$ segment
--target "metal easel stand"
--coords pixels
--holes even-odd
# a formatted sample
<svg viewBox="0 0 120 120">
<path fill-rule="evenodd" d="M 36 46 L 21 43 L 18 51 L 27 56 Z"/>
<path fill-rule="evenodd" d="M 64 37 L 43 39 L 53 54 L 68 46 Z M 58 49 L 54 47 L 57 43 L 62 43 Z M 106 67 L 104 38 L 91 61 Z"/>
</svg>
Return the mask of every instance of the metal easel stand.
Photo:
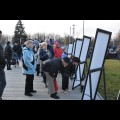
<svg viewBox="0 0 120 120">
<path fill-rule="evenodd" d="M 93 73 L 99 71 L 103 72 L 103 76 L 104 84 L 104 94 L 105 100 L 107 100 L 106 91 L 106 84 L 105 71 L 104 66 L 103 68 L 99 68 L 90 70 L 89 73 L 89 79 L 90 93 L 90 100 L 95 100 L 98 88 L 97 86 L 97 88 L 93 99 L 92 94 L 92 86 L 91 77 L 91 73 Z M 99 77 L 98 86 L 99 86 L 100 79 Z"/>
<path fill-rule="evenodd" d="M 82 77 L 80 73 L 81 80 L 80 78 L 81 81 L 81 84 L 80 89 L 82 94 L 85 84 L 86 76 L 86 74 L 88 70 L 88 66 L 87 61 L 85 61 L 80 63 L 83 64 L 84 62 L 85 65 L 85 67 L 83 71 L 83 75 Z M 80 72 L 81 74 L 81 71 Z M 85 72 L 86 72 L 86 73 L 85 74 Z"/>
</svg>

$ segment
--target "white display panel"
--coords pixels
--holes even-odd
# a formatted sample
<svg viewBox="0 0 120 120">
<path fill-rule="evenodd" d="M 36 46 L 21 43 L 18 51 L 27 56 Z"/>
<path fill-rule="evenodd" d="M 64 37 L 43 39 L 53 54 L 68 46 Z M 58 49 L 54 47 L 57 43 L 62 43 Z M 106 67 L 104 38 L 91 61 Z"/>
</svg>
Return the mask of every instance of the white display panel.
<svg viewBox="0 0 120 120">
<path fill-rule="evenodd" d="M 74 88 L 79 85 L 81 84 L 81 79 L 83 75 L 84 68 L 86 59 L 87 57 L 87 55 L 90 43 L 91 39 L 90 37 L 84 36 L 84 40 L 82 46 L 82 48 L 80 56 L 80 61 L 83 62 L 84 62 L 84 63 L 80 64 L 79 68 L 80 66 L 80 72 L 78 68 L 77 70 L 77 75 L 78 73 L 81 74 L 81 77 L 77 78 L 74 80 L 73 87 Z M 78 81 L 79 79 L 79 83 Z M 80 76 L 80 75 L 79 74 L 79 76 Z"/>
<path fill-rule="evenodd" d="M 85 35 L 84 40 L 81 53 L 80 57 L 80 61 L 83 62 L 87 61 L 86 60 L 89 47 L 91 39 L 90 37 L 86 37 Z M 80 65 L 81 73 L 81 77 L 83 74 L 85 63 L 81 64 Z"/>
<path fill-rule="evenodd" d="M 71 56 L 72 52 L 73 44 L 69 44 L 68 49 L 68 57 Z"/>
<path fill-rule="evenodd" d="M 94 48 L 93 54 L 90 62 L 90 66 L 89 70 L 97 69 L 99 68 L 103 68 L 104 64 L 105 56 L 107 49 L 111 36 L 111 32 L 109 32 L 99 29 L 97 29 L 96 38 L 95 42 L 96 41 Z M 102 70 L 98 70 L 100 71 L 92 72 L 91 75 L 91 84 L 92 90 L 91 88 L 92 92 L 92 99 L 96 99 L 95 98 L 96 94 L 95 94 L 97 90 L 98 86 L 98 83 L 101 77 L 101 74 Z M 88 73 L 86 81 L 85 87 L 82 98 L 84 100 L 89 100 L 91 99 L 90 96 L 90 80 L 89 73 Z"/>
<path fill-rule="evenodd" d="M 76 80 L 74 82 L 74 86 L 72 87 L 75 87 L 79 85 L 80 85 L 80 74 L 79 67 L 78 67 L 76 76 Z"/>
<path fill-rule="evenodd" d="M 73 43 L 72 55 L 74 55 L 75 47 L 76 42 Z"/>
<path fill-rule="evenodd" d="M 74 56 L 79 58 L 82 45 L 82 40 L 76 40 L 76 44 L 74 54 L 75 52 Z"/>
</svg>

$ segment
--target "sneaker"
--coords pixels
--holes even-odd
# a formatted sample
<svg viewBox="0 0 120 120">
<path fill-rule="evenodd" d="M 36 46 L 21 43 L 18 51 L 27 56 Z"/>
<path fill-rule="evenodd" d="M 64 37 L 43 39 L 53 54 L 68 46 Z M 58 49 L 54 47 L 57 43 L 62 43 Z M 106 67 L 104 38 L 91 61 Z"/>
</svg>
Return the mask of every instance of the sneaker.
<svg viewBox="0 0 120 120">
<path fill-rule="evenodd" d="M 32 90 L 31 93 L 36 93 L 37 91 L 36 90 Z"/>
<path fill-rule="evenodd" d="M 67 90 L 62 91 L 66 94 L 67 94 Z"/>
<path fill-rule="evenodd" d="M 54 93 L 53 95 L 52 93 L 50 97 L 55 99 L 59 99 L 61 97 L 58 96 Z"/>
<path fill-rule="evenodd" d="M 27 96 L 34 96 L 30 93 L 26 93 L 28 94 L 24 94 Z"/>
<path fill-rule="evenodd" d="M 70 92 L 69 88 L 68 90 L 67 88 L 67 92 Z"/>
<path fill-rule="evenodd" d="M 47 88 L 48 87 L 44 82 L 44 87 Z"/>
</svg>

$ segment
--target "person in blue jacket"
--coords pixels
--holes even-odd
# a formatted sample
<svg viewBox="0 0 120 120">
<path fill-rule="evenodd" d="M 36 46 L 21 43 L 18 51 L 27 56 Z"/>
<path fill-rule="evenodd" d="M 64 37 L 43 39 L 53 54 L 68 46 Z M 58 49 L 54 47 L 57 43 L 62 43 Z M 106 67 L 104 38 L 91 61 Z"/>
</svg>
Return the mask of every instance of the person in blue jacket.
<svg viewBox="0 0 120 120">
<path fill-rule="evenodd" d="M 34 96 L 30 93 L 34 93 L 37 92 L 37 91 L 33 89 L 33 85 L 34 75 L 36 72 L 36 59 L 34 54 L 33 51 L 34 44 L 32 40 L 28 40 L 27 42 L 26 40 L 26 47 L 24 47 L 22 53 L 23 51 L 23 57 L 22 61 L 23 65 L 22 63 L 23 66 L 22 71 L 24 75 L 26 75 L 25 91 L 25 95 L 28 96 Z"/>
</svg>

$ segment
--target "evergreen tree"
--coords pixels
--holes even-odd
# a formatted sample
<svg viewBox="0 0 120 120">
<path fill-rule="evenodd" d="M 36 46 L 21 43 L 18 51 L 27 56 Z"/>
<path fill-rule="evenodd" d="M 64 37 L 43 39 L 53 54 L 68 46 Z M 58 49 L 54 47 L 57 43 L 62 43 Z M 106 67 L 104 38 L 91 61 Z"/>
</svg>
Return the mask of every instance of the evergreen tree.
<svg viewBox="0 0 120 120">
<path fill-rule="evenodd" d="M 14 35 L 13 40 L 13 44 L 16 43 L 22 44 L 23 43 L 27 40 L 27 36 L 24 30 L 25 28 L 23 25 L 21 20 L 19 20 L 15 27 Z"/>
</svg>

